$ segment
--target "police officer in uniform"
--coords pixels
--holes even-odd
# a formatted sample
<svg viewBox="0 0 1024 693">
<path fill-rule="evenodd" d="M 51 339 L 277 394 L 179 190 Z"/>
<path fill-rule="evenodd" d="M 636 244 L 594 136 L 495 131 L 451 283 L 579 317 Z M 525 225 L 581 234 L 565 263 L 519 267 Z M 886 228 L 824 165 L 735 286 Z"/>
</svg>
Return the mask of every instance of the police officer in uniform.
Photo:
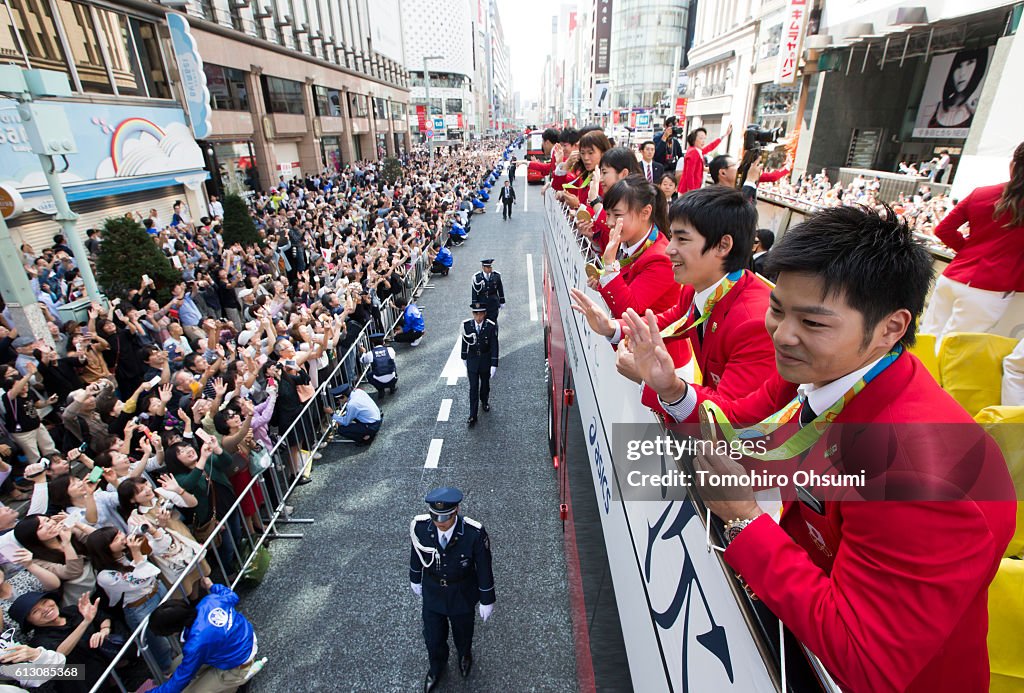
<svg viewBox="0 0 1024 693">
<path fill-rule="evenodd" d="M 497 369 L 499 356 L 498 329 L 496 323 L 487 318 L 487 308 L 482 302 L 473 302 L 471 306 L 473 318 L 465 320 L 462 325 L 461 358 L 465 361 L 470 387 L 470 416 L 467 422 L 471 428 L 477 421 L 478 402 L 482 402 L 483 410 L 487 413 L 490 409 L 489 401 L 490 379 Z"/>
<path fill-rule="evenodd" d="M 481 302 L 486 306 L 487 318 L 496 323 L 500 307 L 504 305 L 505 301 L 501 277 L 499 273 L 492 269 L 494 259 L 481 259 L 482 270 L 474 275 L 472 282 L 472 294 L 471 301 L 476 302 Z"/>
<path fill-rule="evenodd" d="M 391 394 L 395 392 L 398 380 L 394 349 L 383 344 L 384 334 L 379 333 L 368 335 L 372 345 L 371 349 L 368 353 L 363 346 L 359 347 L 362 352 L 360 359 L 362 365 L 369 365 L 370 369 L 366 379 L 375 387 L 378 394 L 383 394 L 387 389 Z"/>
<path fill-rule="evenodd" d="M 410 524 L 411 553 L 410 564 L 410 580 L 412 592 L 422 597 L 423 632 L 430 663 L 424 686 L 425 693 L 435 689 L 445 672 L 449 655 L 448 639 L 449 623 L 459 659 L 459 669 L 463 678 L 469 675 L 472 664 L 472 641 L 475 623 L 474 606 L 479 603 L 479 614 L 485 622 L 492 613 L 495 597 L 489 537 L 482 524 L 457 512 L 464 495 L 458 488 L 442 487 L 433 490 L 424 497 L 430 513 L 416 516 Z"/>
</svg>

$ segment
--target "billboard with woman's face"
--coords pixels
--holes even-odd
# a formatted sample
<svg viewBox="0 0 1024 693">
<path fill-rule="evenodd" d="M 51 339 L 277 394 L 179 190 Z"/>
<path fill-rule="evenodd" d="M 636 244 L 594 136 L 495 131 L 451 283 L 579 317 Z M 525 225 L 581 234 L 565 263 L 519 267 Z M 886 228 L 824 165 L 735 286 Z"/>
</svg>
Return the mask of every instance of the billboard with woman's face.
<svg viewBox="0 0 1024 693">
<path fill-rule="evenodd" d="M 913 137 L 936 138 L 967 138 L 974 117 L 988 67 L 991 62 L 993 47 L 974 49 L 963 49 L 954 53 L 939 55 L 932 59 L 913 132 Z"/>
</svg>

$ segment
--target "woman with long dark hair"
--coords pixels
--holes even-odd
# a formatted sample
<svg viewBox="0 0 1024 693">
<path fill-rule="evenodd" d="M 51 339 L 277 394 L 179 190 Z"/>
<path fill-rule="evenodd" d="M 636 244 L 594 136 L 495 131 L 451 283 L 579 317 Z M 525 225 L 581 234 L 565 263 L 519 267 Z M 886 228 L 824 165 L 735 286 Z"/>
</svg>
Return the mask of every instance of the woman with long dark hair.
<svg viewBox="0 0 1024 693">
<path fill-rule="evenodd" d="M 666 236 L 667 230 L 666 206 L 661 191 L 640 174 L 633 174 L 614 184 L 604 196 L 604 207 L 610 229 L 608 241 L 602 256 L 603 268 L 598 270 L 589 265 L 590 287 L 602 294 L 613 317 L 618 318 L 630 307 L 642 315 L 648 308 L 657 313 L 668 309 L 678 302 L 680 287 L 675 281 L 672 264 L 665 252 L 668 242 Z"/>
<path fill-rule="evenodd" d="M 126 622 L 133 632 L 155 608 L 166 594 L 166 589 L 160 579 L 161 570 L 147 558 L 150 553 L 166 551 L 171 541 L 164 530 L 155 525 L 142 525 L 139 531 L 128 535 L 114 528 L 101 528 L 92 533 L 85 542 L 90 558 L 97 573 L 96 581 L 106 594 L 112 607 L 122 603 Z M 151 636 L 146 639 L 152 653 L 162 670 L 166 672 L 171 668 L 172 657 L 168 644 L 164 638 Z"/>
<path fill-rule="evenodd" d="M 1010 180 L 1006 183 L 977 188 L 957 204 L 935 228 L 935 236 L 956 252 L 956 256 L 938 279 L 921 323 L 921 332 L 941 338 L 951 332 L 989 332 L 1005 313 L 1016 291 L 1024 291 L 1024 141 L 1015 149 L 1010 166 Z M 965 223 L 969 226 L 969 232 L 965 237 L 960 230 Z"/>
<path fill-rule="evenodd" d="M 977 106 L 977 100 L 972 98 L 984 77 L 986 71 L 988 58 L 988 48 L 960 50 L 955 54 L 944 84 L 940 103 L 936 105 L 928 124 L 928 128 L 965 128 L 970 126 Z"/>
<path fill-rule="evenodd" d="M 33 563 L 56 576 L 61 581 L 62 595 L 62 605 L 74 605 L 81 596 L 91 593 L 96 584 L 95 574 L 91 565 L 84 557 L 85 551 L 84 540 L 93 529 L 80 523 L 68 526 L 71 522 L 64 523 L 65 516 L 61 514 L 54 517 L 43 515 L 30 516 L 18 522 L 13 531 L 16 541 L 31 553 Z"/>
</svg>

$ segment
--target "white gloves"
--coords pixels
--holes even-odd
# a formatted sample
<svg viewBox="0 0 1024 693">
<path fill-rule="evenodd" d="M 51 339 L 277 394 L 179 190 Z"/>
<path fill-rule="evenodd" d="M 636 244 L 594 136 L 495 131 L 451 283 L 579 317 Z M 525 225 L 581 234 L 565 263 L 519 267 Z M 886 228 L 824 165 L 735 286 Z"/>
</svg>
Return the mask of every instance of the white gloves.
<svg viewBox="0 0 1024 693">
<path fill-rule="evenodd" d="M 494 608 L 494 603 L 487 605 L 479 604 L 479 612 L 482 620 L 486 622 L 491 615 Z"/>
<path fill-rule="evenodd" d="M 410 587 L 413 593 L 418 596 L 422 596 L 422 583 L 414 583 L 410 582 Z"/>
<path fill-rule="evenodd" d="M 490 377 L 492 377 L 495 375 L 497 368 L 496 366 L 492 366 L 490 369 Z"/>
</svg>

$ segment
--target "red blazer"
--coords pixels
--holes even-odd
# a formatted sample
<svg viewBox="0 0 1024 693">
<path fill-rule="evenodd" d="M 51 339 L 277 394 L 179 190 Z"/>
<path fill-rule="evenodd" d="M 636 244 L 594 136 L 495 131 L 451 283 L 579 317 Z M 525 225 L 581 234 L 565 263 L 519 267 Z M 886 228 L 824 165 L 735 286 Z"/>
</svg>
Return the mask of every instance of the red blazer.
<svg viewBox="0 0 1024 693">
<path fill-rule="evenodd" d="M 704 156 L 718 148 L 722 138 L 717 138 L 701 149 L 694 146 L 689 148 L 684 155 L 684 165 L 679 180 L 677 191 L 681 194 L 700 188 L 703 184 L 705 167 Z"/>
<path fill-rule="evenodd" d="M 758 180 L 758 183 L 772 183 L 789 176 L 790 172 L 789 168 L 785 168 L 774 171 L 762 173 Z"/>
<path fill-rule="evenodd" d="M 714 307 L 709 318 L 704 324 L 704 340 L 698 339 L 695 328 L 685 333 L 703 378 L 703 386 L 694 386 L 699 396 L 719 403 L 741 398 L 754 391 L 776 373 L 774 347 L 765 327 L 765 315 L 768 309 L 770 288 L 749 271 L 744 271 L 744 276 Z M 659 330 L 663 329 L 690 312 L 694 295 L 693 287 L 686 286 L 681 293 L 679 302 L 671 309 L 657 316 Z M 659 413 L 664 412 L 656 394 L 650 387 L 645 385 L 642 396 L 642 403 Z"/>
<path fill-rule="evenodd" d="M 843 410 L 829 430 L 799 464 L 821 469 L 845 458 L 846 471 L 866 466 L 886 471 L 885 490 L 914 475 L 905 488 L 945 491 L 958 482 L 958 489 L 986 487 L 985 495 L 955 502 L 827 500 L 822 515 L 803 502 L 786 502 L 780 524 L 762 516 L 741 532 L 723 557 L 747 582 L 754 592 L 823 663 L 845 691 L 876 693 L 885 692 L 988 691 L 990 678 L 987 651 L 987 590 L 1014 530 L 1016 503 L 985 499 L 1014 499 L 1013 487 L 999 448 L 936 382 L 915 356 L 905 353 L 871 382 Z M 776 375 L 753 394 L 723 406 L 732 422 L 754 422 L 779 410 L 795 396 L 796 387 Z M 890 435 L 892 424 L 930 424 L 899 427 L 900 436 Z"/>
<path fill-rule="evenodd" d="M 601 210 L 596 217 L 593 217 L 593 236 L 591 241 L 598 255 L 602 255 L 606 247 L 609 238 L 610 230 L 607 224 L 607 218 L 606 211 L 602 205 Z M 593 214 L 593 210 L 588 206 L 588 210 Z"/>
<path fill-rule="evenodd" d="M 642 315 L 648 308 L 657 313 L 668 310 L 677 303 L 681 288 L 675 281 L 671 262 L 665 252 L 668 242 L 664 235 L 659 233 L 656 241 L 606 285 L 598 289 L 607 304 L 611 315 L 619 319 L 630 307 Z M 669 345 L 669 350 L 678 363 L 684 363 L 690 359 L 690 349 L 685 340 L 674 340 L 675 344 Z"/>
<path fill-rule="evenodd" d="M 977 288 L 990 291 L 1024 291 L 1024 226 L 1007 227 L 1010 218 L 1008 213 L 993 221 L 993 212 L 1006 184 L 978 187 L 957 204 L 935 228 L 935 235 L 946 245 L 958 253 L 943 273 L 946 278 Z M 970 234 L 965 238 L 958 230 L 964 223 L 970 224 Z"/>
<path fill-rule="evenodd" d="M 554 170 L 554 163 L 551 161 L 546 162 L 536 161 L 529 161 L 527 169 L 537 171 L 543 176 L 551 175 Z"/>
</svg>

